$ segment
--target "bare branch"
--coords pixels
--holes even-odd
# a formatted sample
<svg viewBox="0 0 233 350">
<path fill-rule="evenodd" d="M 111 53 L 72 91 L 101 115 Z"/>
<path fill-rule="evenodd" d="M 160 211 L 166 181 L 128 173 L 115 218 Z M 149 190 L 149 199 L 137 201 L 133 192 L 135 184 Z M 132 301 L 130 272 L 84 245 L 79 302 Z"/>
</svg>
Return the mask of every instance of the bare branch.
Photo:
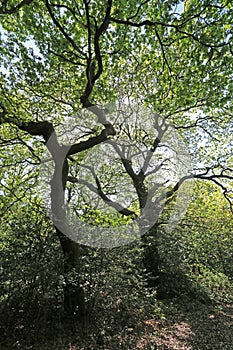
<svg viewBox="0 0 233 350">
<path fill-rule="evenodd" d="M 87 25 L 88 39 L 88 54 L 87 58 L 86 71 L 87 83 L 84 95 L 88 97 L 91 94 L 94 84 L 95 65 L 94 60 L 92 63 L 92 33 L 90 17 L 89 10 L 89 3 L 85 0 L 84 1 L 85 9 Z"/>
<path fill-rule="evenodd" d="M 129 216 L 131 215 L 135 217 L 137 217 L 136 213 L 135 212 L 123 207 L 118 203 L 111 200 L 103 191 L 101 187 L 100 181 L 99 180 L 95 173 L 94 175 L 97 186 L 96 188 L 94 185 L 83 179 L 76 179 L 78 178 L 68 176 L 67 181 L 74 183 L 77 183 L 82 184 L 86 186 L 93 192 L 99 195 L 102 200 L 109 206 L 115 209 L 116 211 L 125 216 Z"/>
<path fill-rule="evenodd" d="M 171 190 L 167 191 L 166 194 L 167 200 L 165 204 L 167 205 L 172 199 L 173 195 L 178 191 L 181 186 L 185 181 L 193 179 L 197 179 L 209 181 L 213 182 L 221 188 L 224 196 L 228 202 L 230 206 L 230 208 L 233 214 L 233 203 L 231 199 L 228 195 L 229 191 L 220 181 L 226 179 L 224 180 L 229 180 L 233 181 L 233 175 L 232 175 L 224 174 L 224 170 L 225 172 L 227 170 L 232 172 L 232 174 L 233 174 L 233 170 L 228 168 L 221 171 L 220 174 L 209 174 L 208 176 L 209 171 L 213 169 L 209 166 L 204 173 L 200 174 L 193 174 L 187 175 L 180 179 Z"/>
<path fill-rule="evenodd" d="M 120 148 L 116 143 L 115 141 L 109 140 L 106 142 L 111 145 L 120 157 L 122 163 L 127 173 L 132 179 L 134 182 L 137 178 L 137 176 L 132 167 L 132 163 L 131 160 L 127 159 L 126 158 L 123 152 Z"/>
<path fill-rule="evenodd" d="M 164 118 L 163 117 L 162 123 L 160 126 L 158 120 L 159 116 L 157 114 L 155 117 L 155 127 L 158 133 L 157 137 L 155 139 L 151 148 L 147 153 L 144 163 L 141 170 L 141 173 L 145 174 L 147 170 L 154 153 L 158 146 L 161 142 L 163 137 L 169 126 L 166 122 Z"/>
</svg>

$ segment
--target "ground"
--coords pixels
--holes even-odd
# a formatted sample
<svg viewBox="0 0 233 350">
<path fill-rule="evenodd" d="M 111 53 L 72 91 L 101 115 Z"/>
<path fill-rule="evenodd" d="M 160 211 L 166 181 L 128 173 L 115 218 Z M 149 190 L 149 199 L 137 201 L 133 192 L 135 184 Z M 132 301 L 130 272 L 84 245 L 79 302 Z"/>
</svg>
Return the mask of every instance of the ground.
<svg viewBox="0 0 233 350">
<path fill-rule="evenodd" d="M 145 336 L 138 342 L 137 349 L 152 349 L 154 348 L 149 346 L 156 342 L 158 350 L 208 350 L 218 350 L 222 349 L 227 350 L 233 350 L 233 304 L 220 303 L 214 306 L 207 305 L 197 302 L 198 303 L 193 302 L 188 305 L 184 305 L 170 301 L 164 304 L 166 311 L 163 320 L 155 320 L 151 319 L 145 321 L 148 329 L 149 337 Z"/>
</svg>

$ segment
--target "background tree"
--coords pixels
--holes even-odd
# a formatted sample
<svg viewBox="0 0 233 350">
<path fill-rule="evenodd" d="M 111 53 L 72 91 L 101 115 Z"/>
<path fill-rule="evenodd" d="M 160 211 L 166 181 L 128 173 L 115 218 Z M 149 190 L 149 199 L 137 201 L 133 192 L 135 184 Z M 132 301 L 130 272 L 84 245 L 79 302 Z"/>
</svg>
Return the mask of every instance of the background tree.
<svg viewBox="0 0 233 350">
<path fill-rule="evenodd" d="M 217 186 L 207 182 L 198 181 L 195 186 L 192 200 L 184 217 L 176 228 L 172 233 L 166 232 L 160 235 L 159 244 L 161 255 L 161 262 L 164 271 L 167 271 L 181 279 L 180 270 L 194 282 L 193 286 L 196 291 L 200 290 L 200 284 L 207 293 L 214 301 L 214 298 L 224 299 L 229 291 L 227 287 L 231 284 L 232 276 L 232 256 L 231 252 L 232 228 L 232 214 L 226 200 L 222 195 L 221 190 Z M 178 282 L 177 286 L 173 284 L 173 292 L 178 294 L 185 292 L 182 288 L 182 283 Z M 166 281 L 166 286 L 162 287 L 164 293 L 169 289 Z M 183 289 L 188 287 L 183 283 Z M 203 294 L 199 295 L 203 299 Z"/>
</svg>

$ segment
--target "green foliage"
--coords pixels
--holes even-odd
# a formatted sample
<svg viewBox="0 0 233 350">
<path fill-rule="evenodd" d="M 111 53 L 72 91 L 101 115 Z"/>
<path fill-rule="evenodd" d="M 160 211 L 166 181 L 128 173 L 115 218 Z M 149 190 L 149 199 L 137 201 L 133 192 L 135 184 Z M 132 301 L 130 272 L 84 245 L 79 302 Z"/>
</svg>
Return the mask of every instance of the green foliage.
<svg viewBox="0 0 233 350">
<path fill-rule="evenodd" d="M 233 221 L 232 214 L 229 207 L 229 203 L 223 198 L 219 188 L 210 184 L 206 183 L 197 182 L 194 192 L 192 201 L 185 216 L 181 222 L 172 233 L 165 232 L 160 236 L 161 260 L 162 268 L 173 273 L 177 273 L 181 270 L 197 287 L 200 286 L 213 298 L 217 296 L 230 300 L 229 290 L 231 290 L 233 278 L 232 259 L 232 229 Z"/>
<path fill-rule="evenodd" d="M 10 338 L 13 333 L 15 334 L 12 345 L 18 341 L 19 345 L 23 347 L 23 340 L 20 335 L 22 332 L 26 342 L 28 341 L 28 332 L 33 332 L 36 342 L 38 330 L 43 326 L 42 334 L 49 319 L 51 323 L 51 314 L 57 323 L 63 308 L 63 279 L 62 258 L 59 246 L 52 229 L 50 221 L 46 218 L 46 214 L 35 198 L 29 202 L 22 204 L 19 203 L 15 204 L 9 209 L 1 226 L 1 238 L 0 243 L 2 255 L 1 268 L 1 280 L 2 284 L 1 297 L 1 313 L 2 317 L 1 330 L 2 335 L 1 342 L 1 346 L 6 347 L 5 341 Z"/>
</svg>

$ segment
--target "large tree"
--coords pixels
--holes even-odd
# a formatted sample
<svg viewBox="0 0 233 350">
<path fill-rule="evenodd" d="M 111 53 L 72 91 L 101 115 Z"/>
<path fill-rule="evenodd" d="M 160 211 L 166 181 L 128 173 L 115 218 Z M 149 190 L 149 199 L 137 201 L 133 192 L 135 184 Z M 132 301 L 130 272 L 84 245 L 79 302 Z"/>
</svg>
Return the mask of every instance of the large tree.
<svg viewBox="0 0 233 350">
<path fill-rule="evenodd" d="M 38 173 L 32 171 L 40 162 L 46 146 L 54 163 L 50 185 L 52 214 L 56 231 L 64 254 L 66 276 L 74 269 L 79 272 L 81 249 L 80 241 L 74 238 L 71 227 L 66 226 L 67 211 L 66 204 L 71 203 L 75 215 L 91 226 L 112 226 L 119 220 L 119 225 L 138 224 L 140 237 L 141 221 L 137 219 L 149 212 L 153 219 L 143 226 L 144 261 L 150 276 L 156 278 L 158 274 L 158 255 L 156 243 L 157 226 L 165 221 L 160 215 L 165 204 L 171 206 L 183 184 L 193 178 L 213 181 L 220 186 L 230 205 L 232 197 L 232 148 L 231 135 L 233 130 L 232 115 L 232 27 L 232 1 L 156 1 L 152 0 L 136 1 L 89 0 L 67 1 L 30 0 L 21 2 L 6 0 L 1 4 L 1 99 L 0 103 L 1 139 L 3 161 L 1 186 L 6 198 L 1 205 L 6 212 L 15 200 L 22 199 L 22 187 L 26 195 Z M 65 307 L 72 312 L 78 307 L 81 315 L 85 312 L 83 289 L 67 278 L 65 292 Z M 179 134 L 185 141 L 177 148 L 188 148 L 193 168 L 184 173 L 176 171 L 175 182 L 171 174 L 175 167 L 173 160 L 177 153 L 176 140 Z M 106 152 L 117 155 L 117 160 L 111 159 L 111 164 L 95 167 L 94 156 L 105 157 Z M 129 201 L 124 206 L 117 197 L 124 189 L 124 185 L 133 188 L 127 194 Z M 103 215 L 96 206 L 100 199 L 115 212 Z M 151 180 L 151 174 L 157 180 L 160 176 L 163 168 L 163 181 Z"/>
</svg>

